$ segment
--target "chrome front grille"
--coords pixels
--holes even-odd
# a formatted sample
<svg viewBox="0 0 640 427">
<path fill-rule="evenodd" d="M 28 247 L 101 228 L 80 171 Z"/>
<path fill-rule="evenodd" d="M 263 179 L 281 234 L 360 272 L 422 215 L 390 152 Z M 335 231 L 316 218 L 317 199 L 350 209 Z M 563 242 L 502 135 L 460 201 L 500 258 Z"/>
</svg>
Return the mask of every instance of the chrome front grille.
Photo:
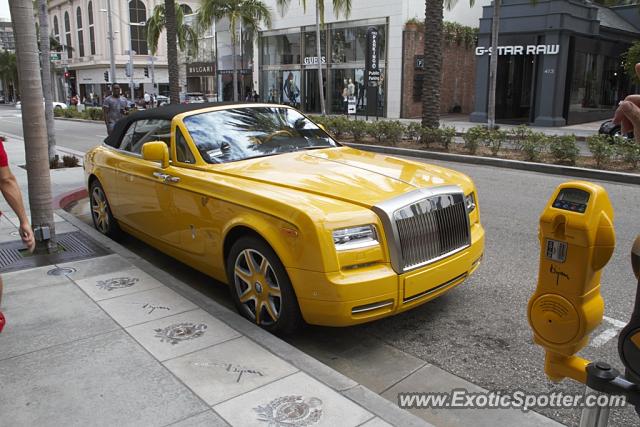
<svg viewBox="0 0 640 427">
<path fill-rule="evenodd" d="M 421 189 L 375 206 L 374 209 L 381 218 L 389 246 L 392 265 L 399 274 L 428 264 L 447 257 L 470 246 L 470 226 L 462 189 L 456 186 L 447 186 L 430 189 Z"/>
</svg>

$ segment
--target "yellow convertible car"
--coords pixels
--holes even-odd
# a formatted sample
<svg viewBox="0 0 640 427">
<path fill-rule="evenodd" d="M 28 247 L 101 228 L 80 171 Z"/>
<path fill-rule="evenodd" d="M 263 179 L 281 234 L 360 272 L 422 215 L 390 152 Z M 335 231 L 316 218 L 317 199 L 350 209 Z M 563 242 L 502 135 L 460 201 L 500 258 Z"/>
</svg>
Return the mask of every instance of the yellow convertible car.
<svg viewBox="0 0 640 427">
<path fill-rule="evenodd" d="M 174 105 L 135 113 L 121 120 L 103 144 L 86 153 L 84 164 L 94 224 L 101 233 L 116 238 L 123 230 L 185 263 L 229 285 L 237 308 L 246 318 L 273 332 L 290 332 L 303 323 L 334 326 L 359 324 L 406 311 L 438 296 L 463 282 L 479 265 L 484 250 L 484 236 L 474 184 L 467 176 L 452 170 L 358 150 L 340 145 L 323 129 L 296 110 L 285 105 L 255 104 Z"/>
</svg>

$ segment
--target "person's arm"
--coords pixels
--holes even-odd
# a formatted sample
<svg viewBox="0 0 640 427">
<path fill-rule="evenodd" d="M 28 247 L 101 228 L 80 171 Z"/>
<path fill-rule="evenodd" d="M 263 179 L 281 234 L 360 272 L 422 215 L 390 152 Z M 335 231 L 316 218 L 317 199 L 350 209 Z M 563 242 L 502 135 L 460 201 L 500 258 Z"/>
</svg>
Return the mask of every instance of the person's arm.
<svg viewBox="0 0 640 427">
<path fill-rule="evenodd" d="M 103 116 L 105 124 L 108 126 L 108 119 L 109 111 L 109 107 L 105 99 L 105 101 L 102 106 Z"/>
<path fill-rule="evenodd" d="M 33 251 L 35 247 L 35 240 L 24 206 L 21 192 L 15 177 L 8 166 L 6 159 L 6 154 L 2 146 L 0 149 L 0 190 L 7 202 L 18 217 L 20 224 L 19 230 L 23 243 L 28 247 L 29 251 Z"/>
</svg>

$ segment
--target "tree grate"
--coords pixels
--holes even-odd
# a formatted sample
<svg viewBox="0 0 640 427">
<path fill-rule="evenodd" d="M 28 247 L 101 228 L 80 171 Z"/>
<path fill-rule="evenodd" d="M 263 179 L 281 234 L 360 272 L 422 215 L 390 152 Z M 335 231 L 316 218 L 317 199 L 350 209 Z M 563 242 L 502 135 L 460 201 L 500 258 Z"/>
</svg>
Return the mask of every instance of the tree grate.
<svg viewBox="0 0 640 427">
<path fill-rule="evenodd" d="M 13 241 L 6 243 L 0 244 L 0 273 L 15 271 L 75 261 L 107 255 L 113 252 L 103 247 L 85 234 L 79 231 L 68 233 L 60 234 L 56 236 L 59 250 L 55 253 L 51 254 L 43 254 L 33 255 L 29 254 L 24 250 L 24 246 L 20 240 Z"/>
</svg>

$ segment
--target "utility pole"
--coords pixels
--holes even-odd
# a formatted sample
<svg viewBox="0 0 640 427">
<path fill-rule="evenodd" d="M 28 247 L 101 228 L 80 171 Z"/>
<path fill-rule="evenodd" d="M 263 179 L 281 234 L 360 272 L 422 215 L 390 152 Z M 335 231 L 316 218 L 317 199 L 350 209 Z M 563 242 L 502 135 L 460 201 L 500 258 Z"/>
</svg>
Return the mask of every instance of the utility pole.
<svg viewBox="0 0 640 427">
<path fill-rule="evenodd" d="M 108 25 L 108 34 L 110 54 L 110 79 L 111 88 L 117 82 L 116 77 L 116 72 L 114 50 L 114 41 L 112 23 L 112 19 L 111 0 L 107 0 Z"/>
<path fill-rule="evenodd" d="M 154 60 L 154 56 L 152 55 L 150 56 L 151 70 L 151 75 L 154 98 L 157 94 L 156 87 L 155 79 Z"/>
</svg>

